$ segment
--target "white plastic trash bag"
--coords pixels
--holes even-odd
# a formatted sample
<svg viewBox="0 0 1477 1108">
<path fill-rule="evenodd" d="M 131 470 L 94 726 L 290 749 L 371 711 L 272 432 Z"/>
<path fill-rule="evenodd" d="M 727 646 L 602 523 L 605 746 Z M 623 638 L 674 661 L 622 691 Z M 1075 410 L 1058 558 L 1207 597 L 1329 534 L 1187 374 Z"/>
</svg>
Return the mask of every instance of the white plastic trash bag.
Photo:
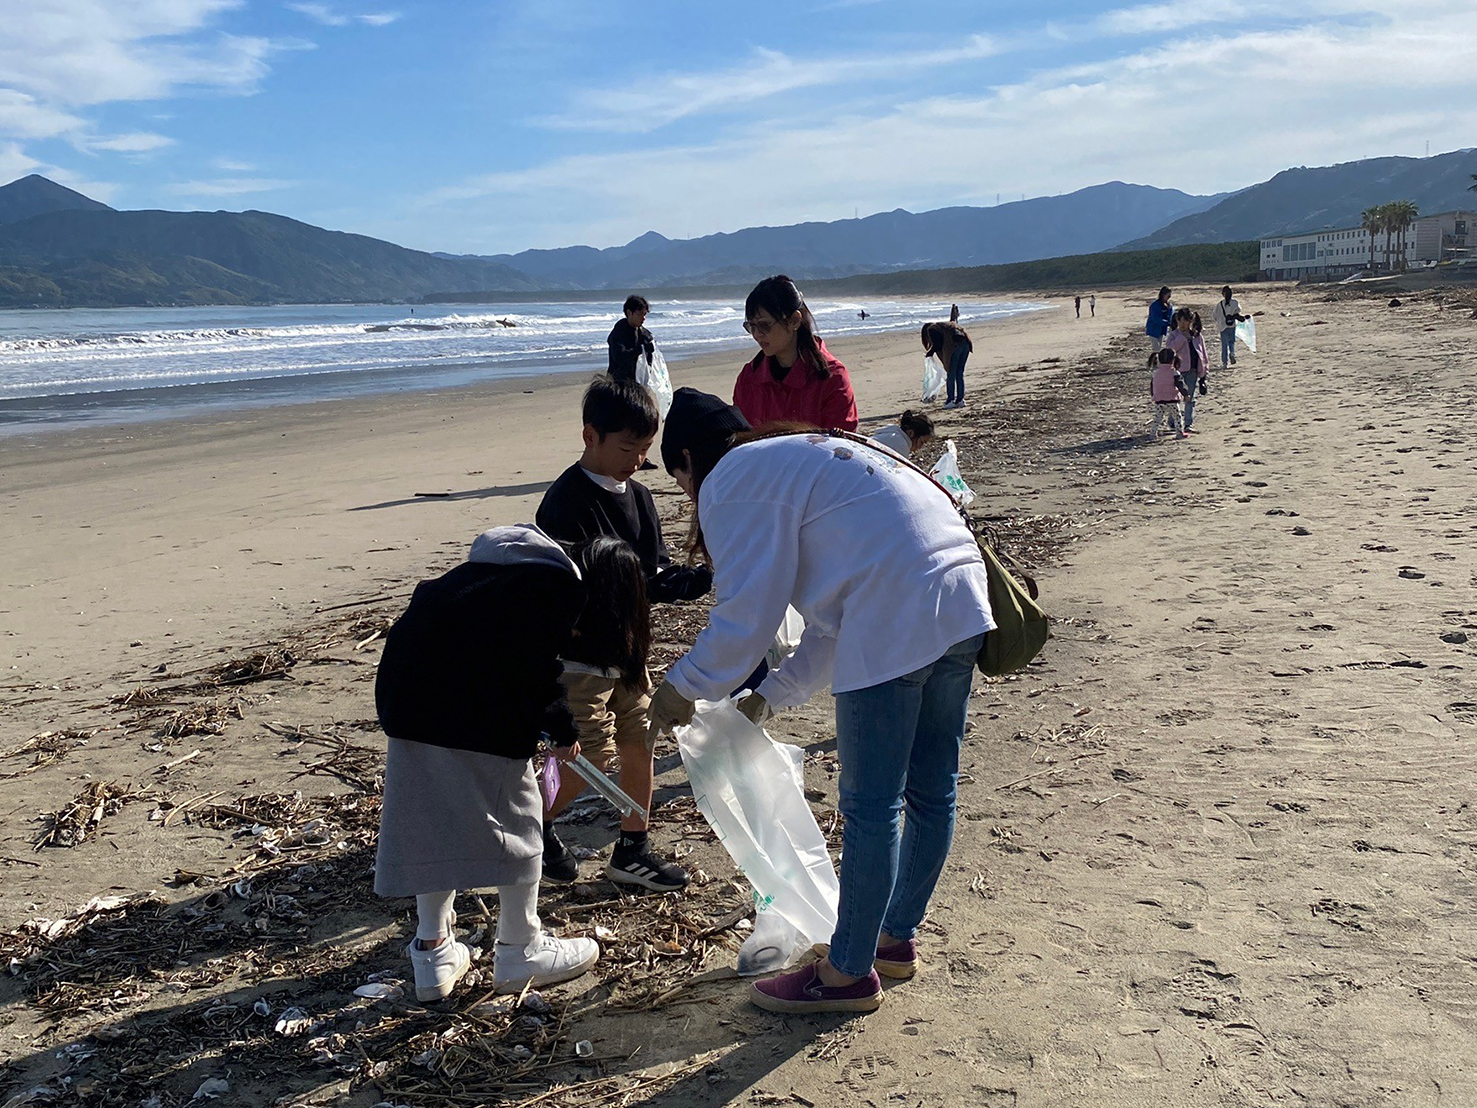
<svg viewBox="0 0 1477 1108">
<path fill-rule="evenodd" d="M 931 476 L 948 490 L 960 507 L 966 507 L 974 501 L 975 495 L 963 478 L 958 463 L 957 449 L 951 438 L 945 442 L 944 451 L 932 469 Z"/>
<path fill-rule="evenodd" d="M 824 837 L 804 797 L 801 768 L 804 755 L 799 748 L 776 743 L 739 712 L 734 701 L 699 702 L 692 724 L 674 731 L 698 807 L 753 888 L 756 916 L 754 931 L 739 950 L 738 973 L 748 975 L 775 971 L 791 964 L 816 943 L 829 942 L 836 925 L 840 885 Z"/>
<path fill-rule="evenodd" d="M 926 401 L 933 401 L 943 394 L 946 387 L 946 375 L 943 365 L 937 356 L 933 354 L 925 355 L 922 393 L 921 400 Z"/>
<path fill-rule="evenodd" d="M 651 392 L 658 408 L 660 417 L 665 419 L 673 401 L 673 390 L 666 364 L 660 349 L 654 347 L 650 363 L 645 358 L 638 355 L 637 362 L 637 381 Z"/>
<path fill-rule="evenodd" d="M 1235 339 L 1253 353 L 1257 353 L 1256 329 L 1254 319 L 1249 318 L 1235 323 Z"/>
</svg>

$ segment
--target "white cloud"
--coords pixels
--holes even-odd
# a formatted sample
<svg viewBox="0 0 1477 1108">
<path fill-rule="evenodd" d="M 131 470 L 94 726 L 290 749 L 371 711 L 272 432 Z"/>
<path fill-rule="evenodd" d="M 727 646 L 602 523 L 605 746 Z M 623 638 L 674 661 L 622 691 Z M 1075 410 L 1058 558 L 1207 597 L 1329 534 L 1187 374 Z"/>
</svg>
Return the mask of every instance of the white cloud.
<svg viewBox="0 0 1477 1108">
<path fill-rule="evenodd" d="M 0 141 L 0 182 L 9 182 L 37 171 L 40 166 L 39 162 L 25 154 L 19 143 Z"/>
<path fill-rule="evenodd" d="M 261 37 L 204 32 L 213 18 L 238 5 L 237 0 L 131 0 L 123 4 L 106 0 L 49 0 L 15 7 L 0 38 L 0 71 L 5 85 L 57 105 L 80 106 L 119 101 L 160 99 L 194 86 L 240 93 L 253 92 L 268 71 L 268 59 L 274 52 L 305 44 L 280 42 Z"/>
<path fill-rule="evenodd" d="M 894 51 L 826 57 L 794 57 L 776 50 L 760 49 L 751 60 L 721 71 L 660 76 L 627 86 L 582 90 L 575 93 L 568 109 L 542 122 L 559 128 L 648 132 L 682 118 L 734 109 L 804 89 L 892 79 L 902 82 L 924 68 L 982 59 L 999 52 L 999 46 L 983 35 L 969 35 L 958 45 L 927 51 L 901 52 Z"/>
<path fill-rule="evenodd" d="M 0 87 L 0 135 L 18 139 L 40 139 L 56 137 L 81 128 L 84 124 L 80 117 L 43 103 L 28 95 L 13 89 Z"/>
<path fill-rule="evenodd" d="M 90 151 L 103 151 L 136 154 L 150 153 L 173 145 L 175 140 L 166 136 L 145 132 L 139 132 L 103 137 L 95 137 L 79 140 L 78 145 Z"/>
<path fill-rule="evenodd" d="M 257 168 L 256 164 L 227 158 L 214 158 L 210 163 L 212 167 L 223 172 L 237 174 L 254 172 Z"/>
<path fill-rule="evenodd" d="M 1331 2 L 1289 0 L 1284 12 L 1313 11 L 1301 26 L 1214 25 L 1164 44 L 1136 39 L 1130 51 L 1097 63 L 1057 67 L 975 94 L 916 99 L 878 112 L 811 112 L 799 128 L 753 119 L 718 131 L 712 141 L 616 153 L 567 156 L 517 171 L 487 174 L 429 194 L 401 237 L 423 240 L 435 209 L 445 209 L 445 226 L 466 237 L 433 245 L 484 252 L 582 242 L 600 245 L 623 242 L 650 228 L 677 235 L 850 216 L 904 205 L 912 209 L 993 202 L 995 195 L 1053 194 L 1116 178 L 1205 193 L 1246 186 L 1291 165 L 1320 165 L 1391 153 L 1418 154 L 1427 138 L 1435 151 L 1470 146 L 1477 131 L 1477 35 L 1452 32 L 1462 0 L 1433 0 L 1417 9 L 1379 0 L 1322 19 Z"/>
<path fill-rule="evenodd" d="M 138 157 L 172 146 L 174 139 L 155 132 L 108 133 L 97 126 L 88 110 L 109 103 L 168 99 L 197 89 L 250 95 L 268 74 L 270 57 L 282 50 L 307 48 L 311 44 L 218 32 L 213 29 L 223 15 L 243 6 L 242 0 L 34 0 L 7 6 L 0 42 L 0 140 L 27 141 L 62 139 L 86 154 Z M 170 113 L 154 113 L 154 121 L 168 121 Z M 63 171 L 52 166 L 47 173 L 61 178 Z"/>
<path fill-rule="evenodd" d="M 338 11 L 326 4 L 310 2 L 289 2 L 284 6 L 323 26 L 334 27 L 344 27 L 356 22 L 373 27 L 386 26 L 397 21 L 402 15 L 398 12 L 355 13 L 348 14 Z"/>
<path fill-rule="evenodd" d="M 177 196 L 206 198 L 228 197 L 273 191 L 293 187 L 299 182 L 287 180 L 253 177 L 224 177 L 206 180 L 194 180 L 176 183 L 167 187 L 167 191 Z"/>
</svg>

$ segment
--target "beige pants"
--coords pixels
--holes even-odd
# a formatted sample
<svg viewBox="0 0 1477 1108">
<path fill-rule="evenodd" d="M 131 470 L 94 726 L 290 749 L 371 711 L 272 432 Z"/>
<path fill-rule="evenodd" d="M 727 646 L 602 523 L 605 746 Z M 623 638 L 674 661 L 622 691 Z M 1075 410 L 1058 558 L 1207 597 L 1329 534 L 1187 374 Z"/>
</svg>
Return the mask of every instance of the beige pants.
<svg viewBox="0 0 1477 1108">
<path fill-rule="evenodd" d="M 639 746 L 642 756 L 646 756 L 647 711 L 650 701 L 648 676 L 644 689 L 638 692 L 619 680 L 590 674 L 565 672 L 561 677 L 569 707 L 574 720 L 582 753 L 596 762 L 606 760 L 620 748 Z"/>
</svg>

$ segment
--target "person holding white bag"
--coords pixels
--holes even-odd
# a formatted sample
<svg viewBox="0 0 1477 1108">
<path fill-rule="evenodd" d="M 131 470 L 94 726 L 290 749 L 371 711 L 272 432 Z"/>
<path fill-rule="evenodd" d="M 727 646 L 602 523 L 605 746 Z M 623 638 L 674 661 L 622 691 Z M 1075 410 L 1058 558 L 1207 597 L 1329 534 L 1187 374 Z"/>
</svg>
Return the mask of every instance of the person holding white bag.
<svg viewBox="0 0 1477 1108">
<path fill-rule="evenodd" d="M 771 710 L 801 705 L 828 683 L 835 695 L 841 810 L 845 817 L 838 922 L 826 960 L 755 984 L 750 998 L 763 1009 L 787 1012 L 874 1011 L 882 1002 L 880 975 L 911 978 L 917 963 L 916 934 L 952 843 L 959 754 L 975 663 L 986 633 L 993 628 L 985 568 L 977 542 L 947 496 L 925 476 L 884 449 L 820 432 L 752 432 L 739 412 L 713 396 L 685 387 L 677 391 L 661 443 L 662 464 L 697 505 L 698 542 L 714 563 L 716 601 L 707 626 L 688 653 L 670 668 L 648 711 L 652 736 L 692 721 L 696 700 L 721 700 L 758 664 L 790 604 L 805 620 L 799 648 L 739 704 L 746 716 L 760 723 Z"/>
</svg>

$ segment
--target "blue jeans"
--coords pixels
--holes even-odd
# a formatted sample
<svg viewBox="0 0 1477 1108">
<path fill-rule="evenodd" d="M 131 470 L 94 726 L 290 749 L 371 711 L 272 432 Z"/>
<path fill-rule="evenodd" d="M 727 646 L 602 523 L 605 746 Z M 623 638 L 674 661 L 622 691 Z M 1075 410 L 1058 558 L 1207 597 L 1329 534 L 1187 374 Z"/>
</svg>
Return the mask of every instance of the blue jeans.
<svg viewBox="0 0 1477 1108">
<path fill-rule="evenodd" d="M 1199 377 L 1191 375 L 1186 375 L 1186 383 L 1189 387 L 1189 394 L 1183 401 L 1182 407 L 1183 413 L 1183 428 L 1187 431 L 1192 427 L 1198 390 Z"/>
<path fill-rule="evenodd" d="M 879 935 L 883 930 L 901 940 L 914 938 L 953 842 L 959 758 L 974 667 L 983 639 L 982 634 L 955 645 L 934 663 L 891 681 L 835 696 L 840 764 L 840 809 L 844 819 L 838 924 L 831 943 L 830 962 L 842 973 L 860 978 L 871 971 Z M 906 818 L 900 835 L 899 817 L 906 808 Z"/>
<path fill-rule="evenodd" d="M 1226 367 L 1235 361 L 1235 340 L 1236 332 L 1233 326 L 1220 331 L 1221 352 L 1222 366 Z"/>
<path fill-rule="evenodd" d="M 956 345 L 951 354 L 950 362 L 946 372 L 947 392 L 946 403 L 962 403 L 964 399 L 964 369 L 971 350 L 965 345 Z"/>
</svg>

